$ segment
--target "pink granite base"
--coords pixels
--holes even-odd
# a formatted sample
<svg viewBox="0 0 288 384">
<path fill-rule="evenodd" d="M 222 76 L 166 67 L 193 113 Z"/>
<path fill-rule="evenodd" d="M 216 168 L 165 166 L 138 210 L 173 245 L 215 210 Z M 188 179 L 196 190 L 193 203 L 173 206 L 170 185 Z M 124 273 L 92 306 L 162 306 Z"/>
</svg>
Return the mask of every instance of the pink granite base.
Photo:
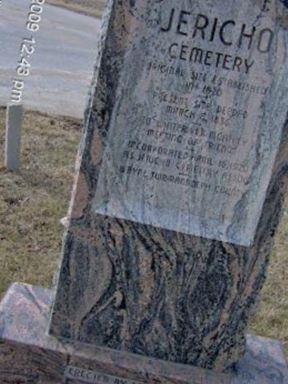
<svg viewBox="0 0 288 384">
<path fill-rule="evenodd" d="M 236 366 L 234 371 L 226 374 L 209 371 L 191 366 L 172 363 L 144 357 L 138 355 L 101 348 L 86 344 L 61 342 L 52 337 L 47 335 L 49 313 L 52 302 L 52 291 L 27 285 L 13 284 L 7 293 L 0 306 L 0 384 L 58 384 L 62 383 L 77 384 L 85 383 L 100 384 L 199 384 L 288 384 L 288 369 L 284 356 L 281 344 L 277 341 L 251 336 L 247 336 L 247 352 L 242 361 Z"/>
</svg>

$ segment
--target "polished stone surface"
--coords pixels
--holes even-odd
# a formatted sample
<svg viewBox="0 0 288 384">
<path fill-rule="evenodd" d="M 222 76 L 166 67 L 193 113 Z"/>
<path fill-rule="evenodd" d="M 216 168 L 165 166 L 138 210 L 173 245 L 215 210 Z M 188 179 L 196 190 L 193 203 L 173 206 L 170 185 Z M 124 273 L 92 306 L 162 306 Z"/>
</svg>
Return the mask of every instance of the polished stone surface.
<svg viewBox="0 0 288 384">
<path fill-rule="evenodd" d="M 47 335 L 49 309 L 52 303 L 52 295 L 51 291 L 27 285 L 14 284 L 7 293 L 0 306 L 0 370 L 1 384 L 59 384 L 63 383 L 79 384 L 83 383 L 100 384 L 233 384 L 288 384 L 288 371 L 281 345 L 278 341 L 251 336 L 247 336 L 247 350 L 245 356 L 230 374 L 218 373 L 190 366 L 166 362 L 129 353 L 115 351 L 86 344 L 77 343 L 71 344 L 58 341 L 54 338 Z"/>
<path fill-rule="evenodd" d="M 284 123 L 287 112 L 288 69 L 287 60 L 287 10 L 279 0 L 269 1 L 269 5 L 257 0 L 227 1 L 158 1 L 152 0 L 126 1 L 115 0 L 109 2 L 103 26 L 103 32 L 77 167 L 77 176 L 69 216 L 55 302 L 52 312 L 50 332 L 55 336 L 174 362 L 225 371 L 242 358 L 245 351 L 245 329 L 264 282 L 274 237 L 282 212 L 283 202 L 287 187 L 287 127 Z M 190 185 L 145 178 L 153 173 L 163 174 L 161 169 L 170 163 L 173 177 L 182 177 L 174 162 L 188 167 L 191 181 L 197 177 L 205 190 L 193 189 Z M 224 193 L 211 193 L 220 179 Z M 232 184 L 239 189 L 234 194 L 224 192 Z M 202 48 L 196 61 L 194 47 Z M 180 128 L 182 137 L 179 141 L 174 135 Z M 154 63 L 168 63 L 170 69 Z M 191 83 L 187 92 L 186 80 Z M 190 158 L 189 162 L 185 154 L 188 150 Z"/>
<path fill-rule="evenodd" d="M 288 86 L 288 61 L 285 31 L 273 15 L 274 1 L 269 12 L 262 12 L 254 2 L 241 0 L 241 8 L 229 0 L 220 0 L 212 2 L 194 1 L 189 5 L 184 1 L 165 0 L 147 5 L 147 1 L 141 1 L 126 10 L 132 12 L 129 31 L 125 37 L 127 41 L 113 111 L 110 119 L 92 210 L 96 213 L 189 234 L 245 246 L 252 246 L 280 142 L 282 130 L 287 114 L 287 101 L 283 94 Z M 197 25 L 207 25 L 202 29 L 196 29 Z M 250 38 L 245 36 L 255 28 Z"/>
</svg>

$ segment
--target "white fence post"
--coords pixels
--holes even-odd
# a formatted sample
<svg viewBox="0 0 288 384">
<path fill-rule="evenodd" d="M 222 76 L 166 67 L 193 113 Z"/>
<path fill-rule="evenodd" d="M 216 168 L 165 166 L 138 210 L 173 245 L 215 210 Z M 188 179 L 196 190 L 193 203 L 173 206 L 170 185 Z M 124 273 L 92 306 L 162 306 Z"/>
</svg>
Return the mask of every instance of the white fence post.
<svg viewBox="0 0 288 384">
<path fill-rule="evenodd" d="M 8 105 L 6 115 L 6 130 L 5 153 L 5 165 L 7 169 L 11 171 L 15 171 L 19 169 L 21 163 L 20 159 L 21 141 L 21 130 L 23 114 L 23 108 L 22 104 L 18 105 Z"/>
</svg>

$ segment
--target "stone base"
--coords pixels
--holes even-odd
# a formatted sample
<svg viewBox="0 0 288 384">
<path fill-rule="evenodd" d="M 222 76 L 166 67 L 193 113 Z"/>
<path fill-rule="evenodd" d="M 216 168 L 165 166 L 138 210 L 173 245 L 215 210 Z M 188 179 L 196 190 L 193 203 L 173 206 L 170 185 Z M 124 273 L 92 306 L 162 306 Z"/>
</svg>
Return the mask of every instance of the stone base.
<svg viewBox="0 0 288 384">
<path fill-rule="evenodd" d="M 149 358 L 129 353 L 115 351 L 86 344 L 61 342 L 47 334 L 50 307 L 52 303 L 52 291 L 27 285 L 13 284 L 7 293 L 0 306 L 0 372 L 1 384 L 58 384 L 62 383 L 77 384 L 83 383 L 100 384 L 162 384 L 280 384 L 288 384 L 288 369 L 280 343 L 276 341 L 247 335 L 247 352 L 244 358 L 235 368 L 234 372 L 227 374 L 223 374 L 197 368 L 192 366 L 177 364 Z"/>
</svg>

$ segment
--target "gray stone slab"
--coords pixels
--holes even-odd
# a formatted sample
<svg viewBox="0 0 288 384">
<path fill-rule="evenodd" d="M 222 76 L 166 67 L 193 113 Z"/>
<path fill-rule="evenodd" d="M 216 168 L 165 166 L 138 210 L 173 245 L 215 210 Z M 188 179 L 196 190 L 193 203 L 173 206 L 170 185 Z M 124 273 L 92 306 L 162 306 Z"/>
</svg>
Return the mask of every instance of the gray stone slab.
<svg viewBox="0 0 288 384">
<path fill-rule="evenodd" d="M 22 104 L 18 105 L 8 105 L 6 113 L 6 127 L 5 150 L 5 165 L 8 170 L 12 171 L 19 170 L 21 163 L 21 131 L 23 115 L 23 108 Z"/>
<path fill-rule="evenodd" d="M 109 130 L 93 204 L 94 212 L 184 233 L 246 246 L 250 246 L 253 242 L 281 138 L 281 133 L 287 114 L 287 99 L 288 72 L 285 31 L 272 13 L 281 11 L 274 0 L 270 12 L 261 12 L 258 5 L 251 1 L 241 1 L 240 7 L 229 0 L 210 1 L 177 2 L 169 0 L 164 2 L 151 2 L 151 11 L 147 11 L 147 1 L 138 2 L 132 9 L 134 18 L 129 33 L 131 37 L 125 52 L 115 103 L 109 124 Z"/>
<path fill-rule="evenodd" d="M 152 384 L 156 383 L 163 384 L 287 384 L 288 370 L 280 343 L 274 340 L 260 338 L 253 336 L 247 336 L 247 350 L 245 356 L 232 372 L 225 374 L 205 370 L 191 366 L 171 363 L 124 352 L 118 352 L 81 343 L 67 343 L 58 341 L 46 333 L 50 308 L 53 296 L 51 291 L 36 287 L 20 284 L 14 284 L 9 290 L 0 305 L 0 370 L 1 384 L 69 384 Z"/>
</svg>

